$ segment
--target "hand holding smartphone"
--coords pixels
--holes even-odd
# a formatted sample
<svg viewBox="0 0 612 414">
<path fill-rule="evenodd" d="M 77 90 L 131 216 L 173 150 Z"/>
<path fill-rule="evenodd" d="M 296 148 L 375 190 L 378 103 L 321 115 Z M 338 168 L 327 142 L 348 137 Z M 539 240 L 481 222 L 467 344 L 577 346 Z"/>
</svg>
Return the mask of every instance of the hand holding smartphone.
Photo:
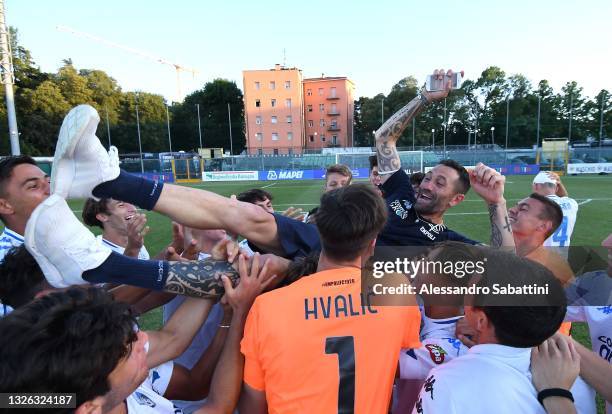
<svg viewBox="0 0 612 414">
<path fill-rule="evenodd" d="M 451 90 L 460 89 L 462 84 L 463 76 L 463 72 L 453 72 L 449 78 L 448 73 L 441 72 L 443 73 L 436 72 L 428 76 L 426 80 L 426 91 L 431 92 L 441 91 L 445 90 L 445 86 L 450 78 L 451 84 Z"/>
</svg>

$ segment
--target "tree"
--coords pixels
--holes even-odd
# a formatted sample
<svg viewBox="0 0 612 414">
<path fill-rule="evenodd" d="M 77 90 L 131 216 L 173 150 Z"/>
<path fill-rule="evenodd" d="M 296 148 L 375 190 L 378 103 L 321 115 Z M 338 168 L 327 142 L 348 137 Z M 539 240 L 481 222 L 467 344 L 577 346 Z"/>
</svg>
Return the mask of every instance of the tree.
<svg viewBox="0 0 612 414">
<path fill-rule="evenodd" d="M 234 154 L 239 154 L 245 147 L 244 103 L 242 93 L 235 82 L 223 79 L 216 79 L 211 82 L 206 83 L 202 89 L 194 92 L 186 97 L 183 103 L 174 107 L 172 111 L 173 115 L 172 128 L 176 136 L 176 149 L 191 150 L 198 148 L 199 142 L 197 111 L 196 104 L 200 104 L 200 116 L 203 144 L 204 148 L 220 147 L 229 152 L 230 146 L 228 107 L 228 102 L 230 106 L 232 127 L 232 137 Z"/>
</svg>

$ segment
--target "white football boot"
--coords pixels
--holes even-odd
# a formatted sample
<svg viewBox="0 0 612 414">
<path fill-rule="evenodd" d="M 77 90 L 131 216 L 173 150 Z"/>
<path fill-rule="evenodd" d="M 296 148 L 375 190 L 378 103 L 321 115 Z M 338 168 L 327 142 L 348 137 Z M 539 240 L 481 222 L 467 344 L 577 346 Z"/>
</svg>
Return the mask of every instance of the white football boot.
<svg viewBox="0 0 612 414">
<path fill-rule="evenodd" d="M 88 284 L 82 277 L 82 273 L 99 266 L 111 255 L 111 249 L 106 246 L 99 240 L 79 221 L 63 198 L 56 194 L 52 194 L 34 210 L 27 223 L 25 231 L 25 246 L 35 259 L 39 265 L 48 282 L 54 287 L 61 288 L 77 284 Z"/>
<path fill-rule="evenodd" d="M 51 180 L 51 194 L 57 194 L 66 199 L 92 197 L 91 193 L 95 186 L 103 182 L 115 179 L 120 174 L 118 154 L 116 147 L 111 147 L 108 154 L 95 134 L 100 118 L 96 110 L 88 105 L 79 105 L 72 109 L 65 117 L 60 130 L 53 161 Z"/>
</svg>

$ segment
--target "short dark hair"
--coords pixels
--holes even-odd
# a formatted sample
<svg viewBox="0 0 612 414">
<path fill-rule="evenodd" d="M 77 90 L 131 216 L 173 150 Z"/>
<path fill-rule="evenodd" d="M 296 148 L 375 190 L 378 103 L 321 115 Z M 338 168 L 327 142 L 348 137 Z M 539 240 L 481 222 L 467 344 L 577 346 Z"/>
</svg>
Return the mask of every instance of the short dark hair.
<svg viewBox="0 0 612 414">
<path fill-rule="evenodd" d="M 329 257 L 338 260 L 350 260 L 356 258 L 367 246 L 370 241 L 375 238 L 385 225 L 387 217 L 387 211 L 383 198 L 378 195 L 370 185 L 362 184 L 355 184 L 330 191 L 322 195 L 320 206 L 316 214 L 316 225 L 320 234 L 322 249 Z"/>
<path fill-rule="evenodd" d="M 316 273 L 319 261 L 320 251 L 313 251 L 307 255 L 296 258 L 290 263 L 286 272 L 283 281 L 282 286 L 287 286 L 303 277 Z"/>
<path fill-rule="evenodd" d="M 409 177 L 411 185 L 415 186 L 413 185 L 419 186 L 421 183 L 425 175 L 423 172 L 413 172 Z"/>
<path fill-rule="evenodd" d="M 546 235 L 547 238 L 550 237 L 561 224 L 563 219 L 563 213 L 561 207 L 555 202 L 549 198 L 545 196 L 541 195 L 537 193 L 532 193 L 529 197 L 537 200 L 541 202 L 544 206 L 543 210 L 539 217 L 544 220 L 548 220 L 552 222 L 552 226 L 550 231 Z"/>
<path fill-rule="evenodd" d="M 328 176 L 332 173 L 336 173 L 348 178 L 349 180 L 349 184 L 352 179 L 352 173 L 351 169 L 347 166 L 343 164 L 335 164 L 328 167 L 327 166 L 326 173 L 326 181 Z"/>
<path fill-rule="evenodd" d="M 0 392 L 49 393 L 76 393 L 76 407 L 85 402 L 106 394 L 110 391 L 109 375 L 123 358 L 129 355 L 137 336 L 135 329 L 137 322 L 128 305 L 114 301 L 111 295 L 100 288 L 73 287 L 65 291 L 50 293 L 9 314 L 0 320 Z M 74 412 L 73 408 L 53 412 Z"/>
<path fill-rule="evenodd" d="M 5 184 L 8 179 L 12 176 L 13 169 L 17 166 L 23 164 L 28 164 L 32 165 L 37 166 L 36 162 L 32 157 L 25 155 L 20 155 L 16 156 L 9 156 L 4 158 L 0 160 L 0 197 L 5 196 Z"/>
<path fill-rule="evenodd" d="M 253 204 L 256 202 L 261 202 L 267 199 L 271 201 L 273 200 L 273 196 L 268 192 L 264 190 L 257 188 L 252 189 L 248 190 L 241 193 L 237 196 L 237 200 Z"/>
<path fill-rule="evenodd" d="M 0 301 L 16 309 L 32 301 L 38 293 L 46 289 L 52 288 L 46 280 L 43 273 L 35 259 L 27 250 L 24 245 L 10 249 L 0 263 Z"/>
<path fill-rule="evenodd" d="M 368 158 L 369 162 L 369 166 L 370 172 L 373 168 L 374 167 L 378 167 L 378 160 L 377 155 L 371 155 Z"/>
<path fill-rule="evenodd" d="M 541 287 L 548 286 L 548 294 L 498 295 L 491 294 L 485 295 L 475 295 L 473 305 L 483 311 L 494 327 L 496 337 L 501 345 L 523 348 L 537 346 L 554 334 L 560 327 L 566 312 L 566 297 L 561 283 L 550 270 L 538 263 L 518 256 L 513 253 L 484 246 L 477 246 L 486 252 L 486 273 L 477 285 L 482 287 L 487 285 L 492 291 L 493 285 L 518 287 L 536 284 Z"/>
<path fill-rule="evenodd" d="M 438 165 L 443 165 L 453 169 L 458 173 L 459 177 L 456 186 L 456 191 L 462 194 L 467 194 L 470 188 L 470 183 L 469 174 L 467 170 L 461 164 L 454 160 L 450 159 L 447 159 L 439 161 Z"/>
<path fill-rule="evenodd" d="M 82 213 L 83 222 L 89 226 L 97 226 L 103 229 L 103 223 L 99 221 L 96 216 L 100 213 L 105 214 L 110 214 L 108 208 L 109 198 L 101 198 L 100 200 L 96 200 L 92 198 L 88 198 L 85 202 Z"/>
</svg>

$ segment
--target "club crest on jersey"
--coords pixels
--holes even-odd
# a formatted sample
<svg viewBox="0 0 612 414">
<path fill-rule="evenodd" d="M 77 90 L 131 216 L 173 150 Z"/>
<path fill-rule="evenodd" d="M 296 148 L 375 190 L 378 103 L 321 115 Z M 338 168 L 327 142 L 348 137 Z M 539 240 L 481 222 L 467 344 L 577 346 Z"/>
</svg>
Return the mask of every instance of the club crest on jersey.
<svg viewBox="0 0 612 414">
<path fill-rule="evenodd" d="M 150 398 L 143 394 L 137 391 L 134 394 L 136 401 L 141 405 L 145 405 L 154 408 L 157 405 Z"/>
<path fill-rule="evenodd" d="M 433 362 L 438 365 L 443 363 L 445 359 L 446 351 L 438 345 L 432 344 L 428 344 L 424 346 L 428 351 Z"/>
</svg>

